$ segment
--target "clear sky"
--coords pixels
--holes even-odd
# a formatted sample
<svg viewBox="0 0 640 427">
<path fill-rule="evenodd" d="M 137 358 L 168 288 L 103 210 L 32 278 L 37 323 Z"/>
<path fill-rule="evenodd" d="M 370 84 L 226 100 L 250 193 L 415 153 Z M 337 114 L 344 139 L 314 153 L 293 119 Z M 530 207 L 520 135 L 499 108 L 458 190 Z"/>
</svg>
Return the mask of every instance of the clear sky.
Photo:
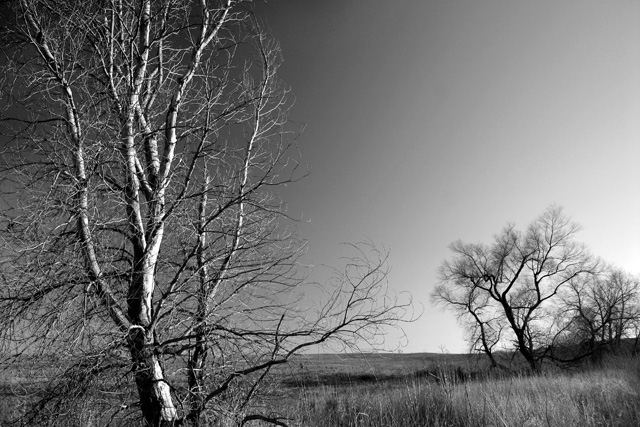
<svg viewBox="0 0 640 427">
<path fill-rule="evenodd" d="M 443 346 L 452 353 L 466 351 L 462 332 L 453 315 L 431 305 L 429 294 L 437 282 L 436 267 L 450 255 L 448 245 L 455 240 L 486 242 L 509 221 L 523 228 L 553 203 L 563 206 L 566 213 L 585 228 L 578 236 L 596 255 L 633 273 L 640 273 L 640 1 L 622 0 L 522 0 L 272 0 L 257 9 L 280 41 L 285 58 L 280 75 L 291 86 L 296 99 L 291 119 L 307 126 L 300 140 L 303 159 L 310 169 L 310 176 L 286 191 L 291 213 L 305 218 L 300 229 L 310 245 L 304 261 L 315 264 L 335 264 L 342 250 L 340 243 L 358 241 L 367 237 L 390 250 L 392 271 L 389 278 L 395 292 L 411 291 L 416 302 L 424 305 L 423 318 L 405 328 L 409 342 L 404 352 L 437 351 Z"/>
</svg>

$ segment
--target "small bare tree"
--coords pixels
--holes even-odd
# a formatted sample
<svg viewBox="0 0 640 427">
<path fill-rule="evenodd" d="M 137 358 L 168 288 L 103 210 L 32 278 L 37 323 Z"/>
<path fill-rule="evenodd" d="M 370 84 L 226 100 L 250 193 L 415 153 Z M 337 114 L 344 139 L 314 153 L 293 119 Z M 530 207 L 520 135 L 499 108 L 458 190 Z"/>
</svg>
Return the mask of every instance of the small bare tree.
<svg viewBox="0 0 640 427">
<path fill-rule="evenodd" d="M 550 207 L 545 213 L 529 225 L 524 233 L 517 231 L 513 225 L 508 226 L 496 236 L 492 245 L 468 244 L 458 241 L 450 245 L 455 257 L 443 263 L 440 268 L 440 283 L 434 294 L 435 300 L 451 307 L 474 324 L 479 330 L 497 321 L 508 328 L 515 347 L 525 359 L 532 370 L 538 370 L 549 349 L 551 326 L 547 314 L 558 301 L 562 291 L 575 281 L 586 280 L 595 270 L 596 264 L 583 246 L 572 240 L 580 228 L 566 217 L 560 208 Z M 494 345 L 492 339 L 482 344 L 485 352 Z"/>
<path fill-rule="evenodd" d="M 52 424 L 55 417 L 79 420 L 77 399 L 91 398 L 97 389 L 110 393 L 117 402 L 99 398 L 101 417 L 128 423 L 139 413 L 145 425 L 214 424 L 232 418 L 239 424 L 260 419 L 278 424 L 277 416 L 252 410 L 267 389 L 266 378 L 273 368 L 310 345 L 337 340 L 349 345 L 402 318 L 405 306 L 386 294 L 386 255 L 373 250 L 374 259 L 358 256 L 315 312 L 299 312 L 302 280 L 297 260 L 304 247 L 288 224 L 285 207 L 277 196 L 277 188 L 298 179 L 294 130 L 287 124 L 288 90 L 276 76 L 281 59 L 279 46 L 252 15 L 249 0 L 118 0 L 90 1 L 13 0 L 2 4 L 2 145 L 0 237 L 3 241 L 0 316 L 4 348 L 18 365 L 28 357 L 52 355 L 62 375 L 49 375 L 42 397 L 23 422 Z M 122 382 L 130 373 L 135 394 Z"/>
</svg>

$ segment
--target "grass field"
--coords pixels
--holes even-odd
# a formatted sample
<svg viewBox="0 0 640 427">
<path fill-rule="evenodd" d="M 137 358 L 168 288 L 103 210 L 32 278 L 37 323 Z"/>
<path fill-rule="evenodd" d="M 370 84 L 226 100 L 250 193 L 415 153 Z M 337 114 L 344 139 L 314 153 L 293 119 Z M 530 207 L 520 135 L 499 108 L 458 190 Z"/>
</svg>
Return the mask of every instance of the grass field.
<svg viewBox="0 0 640 427">
<path fill-rule="evenodd" d="M 375 353 L 363 354 L 348 354 L 344 355 L 328 354 L 298 356 L 287 366 L 285 385 L 305 387 L 323 385 L 352 385 L 360 383 L 385 382 L 395 382 L 424 377 L 436 381 L 443 370 L 450 374 L 449 370 L 460 375 L 477 373 L 486 371 L 487 365 L 484 358 L 475 355 L 457 354 L 422 353 L 408 354 Z"/>
<path fill-rule="evenodd" d="M 298 399 L 291 399 L 280 409 L 289 414 L 290 425 L 315 427 L 378 426 L 515 426 L 537 427 L 548 426 L 640 426 L 640 360 L 625 357 L 612 357 L 597 365 L 590 365 L 571 370 L 561 370 L 549 367 L 541 375 L 528 375 L 515 373 L 489 371 L 480 359 L 467 355 L 411 354 L 407 355 L 365 355 L 342 357 L 328 355 L 309 357 L 309 363 L 316 366 L 318 380 L 314 382 L 307 379 L 298 388 Z M 305 372 L 298 377 L 306 378 L 312 376 L 311 372 Z"/>
<path fill-rule="evenodd" d="M 640 360 L 628 357 L 610 357 L 599 363 L 568 370 L 547 367 L 541 375 L 527 375 L 523 373 L 489 370 L 484 360 L 478 356 L 424 353 L 418 354 L 300 355 L 276 374 L 281 384 L 273 398 L 259 402 L 261 412 L 266 416 L 282 415 L 281 421 L 290 426 L 320 427 L 375 426 L 385 427 L 464 426 L 565 427 L 574 426 L 640 426 Z M 33 368 L 1 377 L 0 398 L 0 425 L 21 413 L 21 397 L 35 377 Z M 107 424 L 90 415 L 91 408 L 86 408 L 82 422 L 67 423 L 62 425 L 98 426 Z"/>
</svg>

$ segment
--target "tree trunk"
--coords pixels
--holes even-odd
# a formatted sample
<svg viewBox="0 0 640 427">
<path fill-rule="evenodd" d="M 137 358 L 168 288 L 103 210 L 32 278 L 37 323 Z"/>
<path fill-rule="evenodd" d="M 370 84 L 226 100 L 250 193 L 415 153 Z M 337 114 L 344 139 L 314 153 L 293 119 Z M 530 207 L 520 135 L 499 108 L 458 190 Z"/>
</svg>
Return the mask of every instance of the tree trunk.
<svg viewBox="0 0 640 427">
<path fill-rule="evenodd" d="M 533 372 L 538 372 L 539 370 L 538 362 L 534 356 L 533 350 L 529 348 L 525 334 L 526 326 L 520 327 L 517 323 L 511 307 L 506 300 L 503 299 L 499 301 L 502 305 L 508 321 L 512 329 L 516 336 L 519 351 L 525 359 Z"/>
<path fill-rule="evenodd" d="M 208 290 L 210 280 L 205 251 L 207 245 L 206 232 L 206 216 L 210 178 L 205 165 L 204 170 L 205 181 L 203 185 L 199 209 L 199 220 L 197 262 L 199 273 L 200 287 L 198 297 L 198 305 L 196 319 L 197 325 L 195 329 L 196 341 L 195 347 L 188 360 L 188 379 L 189 393 L 188 397 L 190 409 L 186 417 L 189 424 L 196 427 L 200 426 L 200 418 L 205 405 L 205 391 L 203 387 L 205 362 L 208 354 L 208 340 L 206 334 L 206 317 L 209 309 L 208 302 L 210 298 Z M 209 121 L 209 115 L 207 115 L 207 125 Z"/>
<path fill-rule="evenodd" d="M 208 352 L 207 340 L 204 336 L 203 331 L 199 330 L 196 334 L 197 335 L 195 349 L 189 361 L 188 369 L 189 403 L 190 407 L 189 412 L 186 417 L 189 424 L 195 427 L 200 426 L 200 419 L 205 403 L 204 398 L 205 398 L 203 385 L 204 377 L 204 366 Z"/>
<path fill-rule="evenodd" d="M 522 355 L 530 366 L 531 371 L 536 373 L 540 371 L 540 367 L 539 360 L 535 356 L 534 351 L 535 351 L 532 345 L 530 346 L 525 337 L 523 329 L 519 329 L 515 331 L 518 343 L 519 350 Z"/>
<path fill-rule="evenodd" d="M 155 265 L 159 248 L 159 242 L 162 237 L 161 227 L 155 238 L 145 247 L 146 251 L 142 251 L 139 240 L 135 246 L 134 256 L 141 255 L 134 264 L 134 269 L 128 295 L 128 313 L 133 325 L 129 329 L 129 343 L 133 365 L 133 371 L 140 400 L 141 410 L 148 426 L 156 427 L 173 425 L 177 417 L 176 409 L 173 404 L 170 388 L 164 377 L 164 373 L 158 355 L 155 350 L 155 344 L 152 321 L 152 300 L 155 284 Z"/>
<path fill-rule="evenodd" d="M 522 354 L 529 365 L 532 372 L 536 372 L 536 373 L 540 371 L 540 367 L 538 362 L 535 357 L 532 356 L 531 352 L 526 349 L 521 348 L 520 352 Z"/>
<path fill-rule="evenodd" d="M 491 351 L 487 351 L 486 353 L 490 360 L 490 368 L 497 368 L 498 366 L 498 364 L 492 352 Z"/>
<path fill-rule="evenodd" d="M 154 352 L 154 345 L 153 336 L 143 326 L 132 326 L 129 332 L 129 341 L 136 385 L 138 390 L 140 400 L 141 410 L 148 426 L 159 427 L 172 425 L 176 420 L 177 414 L 172 402 L 169 386 L 165 379 L 158 355 Z"/>
</svg>

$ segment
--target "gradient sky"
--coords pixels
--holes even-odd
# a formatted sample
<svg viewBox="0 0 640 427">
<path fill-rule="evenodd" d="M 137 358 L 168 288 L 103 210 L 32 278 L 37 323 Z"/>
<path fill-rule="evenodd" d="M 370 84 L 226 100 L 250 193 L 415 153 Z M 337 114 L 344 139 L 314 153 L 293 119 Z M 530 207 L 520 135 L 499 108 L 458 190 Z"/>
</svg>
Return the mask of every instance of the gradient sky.
<svg viewBox="0 0 640 427">
<path fill-rule="evenodd" d="M 428 296 L 437 282 L 436 268 L 450 253 L 447 246 L 457 238 L 467 242 L 487 242 L 510 221 L 523 228 L 554 202 L 585 228 L 578 236 L 596 255 L 635 274 L 640 273 L 640 1 L 558 0 L 515 1 L 511 0 L 272 0 L 257 9 L 280 41 L 285 58 L 280 75 L 291 86 L 296 100 L 290 119 L 307 126 L 300 140 L 304 164 L 309 165 L 310 176 L 286 190 L 291 213 L 305 219 L 300 228 L 309 245 L 306 263 L 335 265 L 344 248 L 339 244 L 368 238 L 390 250 L 391 286 L 397 292 L 412 292 L 415 302 L 425 307 L 421 319 L 405 328 L 409 342 L 404 351 L 466 351 L 463 334 L 453 315 L 433 306 Z"/>
</svg>

